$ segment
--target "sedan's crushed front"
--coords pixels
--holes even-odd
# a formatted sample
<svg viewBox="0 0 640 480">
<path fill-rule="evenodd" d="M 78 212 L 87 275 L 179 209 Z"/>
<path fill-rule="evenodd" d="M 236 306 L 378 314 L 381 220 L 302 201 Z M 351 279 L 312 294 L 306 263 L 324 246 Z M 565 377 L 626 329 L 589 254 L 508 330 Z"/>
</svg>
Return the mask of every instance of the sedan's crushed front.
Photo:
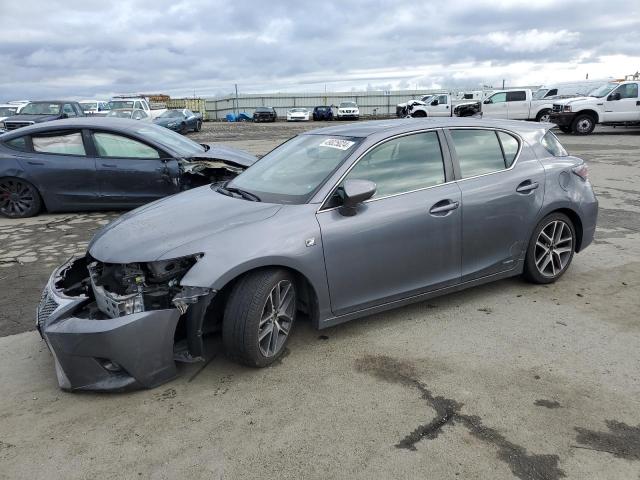
<svg viewBox="0 0 640 480">
<path fill-rule="evenodd" d="M 37 312 L 37 327 L 53 355 L 60 387 L 67 390 L 122 390 L 132 388 L 149 388 L 167 381 L 176 375 L 175 358 L 193 360 L 189 352 L 174 352 L 176 327 L 181 317 L 197 316 L 196 323 L 200 322 L 213 293 L 207 288 L 180 286 L 180 279 L 197 261 L 198 255 L 176 259 L 145 263 L 115 264 L 101 263 L 88 255 L 68 262 L 53 273 L 43 293 Z M 192 304 L 203 302 L 203 308 L 189 308 Z"/>
</svg>

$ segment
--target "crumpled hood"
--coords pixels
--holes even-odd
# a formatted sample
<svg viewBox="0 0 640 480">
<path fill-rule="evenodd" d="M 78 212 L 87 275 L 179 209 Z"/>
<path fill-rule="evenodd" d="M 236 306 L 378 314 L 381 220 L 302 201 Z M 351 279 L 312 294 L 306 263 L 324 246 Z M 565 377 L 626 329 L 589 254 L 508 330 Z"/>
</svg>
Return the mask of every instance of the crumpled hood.
<svg viewBox="0 0 640 480">
<path fill-rule="evenodd" d="M 222 145 L 207 143 L 204 144 L 210 148 L 207 151 L 197 155 L 194 159 L 214 159 L 226 161 L 234 163 L 243 167 L 249 167 L 259 159 L 257 157 L 245 151 Z"/>
<path fill-rule="evenodd" d="M 205 186 L 156 201 L 125 214 L 106 226 L 95 235 L 88 247 L 89 255 L 100 261 L 110 263 L 148 262 L 160 259 L 166 253 L 188 243 L 249 223 L 262 221 L 276 214 L 281 205 L 249 201 L 226 196 L 215 191 L 209 186 Z M 199 253 L 196 251 L 185 254 Z"/>
<path fill-rule="evenodd" d="M 30 121 L 37 123 L 39 123 L 56 120 L 60 118 L 60 115 L 24 115 L 18 114 L 13 116 L 12 116 L 7 119 L 8 122 L 17 121 L 21 122 Z"/>
</svg>

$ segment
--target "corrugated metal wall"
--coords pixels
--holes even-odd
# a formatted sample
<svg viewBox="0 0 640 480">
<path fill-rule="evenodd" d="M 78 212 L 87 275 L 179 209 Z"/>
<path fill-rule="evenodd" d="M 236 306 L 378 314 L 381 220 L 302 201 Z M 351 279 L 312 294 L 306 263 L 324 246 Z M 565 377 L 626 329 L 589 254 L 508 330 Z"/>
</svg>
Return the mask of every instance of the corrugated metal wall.
<svg viewBox="0 0 640 480">
<path fill-rule="evenodd" d="M 245 112 L 251 116 L 255 108 L 263 106 L 275 107 L 279 118 L 285 118 L 287 110 L 294 107 L 305 107 L 311 109 L 316 106 L 325 105 L 332 105 L 337 107 L 342 101 L 355 101 L 360 109 L 361 116 L 365 117 L 388 116 L 395 116 L 396 105 L 411 99 L 417 99 L 429 93 L 443 93 L 447 90 L 407 90 L 403 91 L 335 92 L 324 94 L 313 93 L 309 94 L 244 94 L 238 95 L 237 104 L 234 96 L 230 96 L 212 99 L 173 99 L 166 103 L 169 108 L 188 108 L 202 113 L 204 118 L 208 120 L 224 120 L 227 113 Z M 531 87 L 509 87 L 513 88 L 533 88 Z"/>
</svg>

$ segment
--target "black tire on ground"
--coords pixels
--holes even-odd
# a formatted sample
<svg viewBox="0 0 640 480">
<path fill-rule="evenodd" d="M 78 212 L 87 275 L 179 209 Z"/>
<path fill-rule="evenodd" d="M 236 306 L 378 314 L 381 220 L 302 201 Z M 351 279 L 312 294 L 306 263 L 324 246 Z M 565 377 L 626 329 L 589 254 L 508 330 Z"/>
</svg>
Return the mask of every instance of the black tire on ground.
<svg viewBox="0 0 640 480">
<path fill-rule="evenodd" d="M 202 128 L 202 123 L 203 122 L 199 121 L 197 122 L 196 123 L 195 132 L 200 132 Z"/>
<path fill-rule="evenodd" d="M 185 134 L 188 132 L 188 128 L 186 124 L 186 123 L 183 122 L 181 125 L 180 133 Z"/>
<path fill-rule="evenodd" d="M 592 133 L 595 127 L 596 122 L 592 115 L 586 114 L 580 114 L 575 117 L 572 123 L 571 128 L 573 133 L 579 135 L 587 135 Z"/>
<path fill-rule="evenodd" d="M 550 120 L 551 109 L 544 109 L 539 112 L 536 117 L 536 121 L 539 122 L 549 122 Z"/>
<path fill-rule="evenodd" d="M 542 284 L 547 284 L 552 283 L 559 279 L 566 271 L 570 265 L 576 248 L 576 238 L 575 227 L 573 223 L 565 214 L 559 213 L 552 213 L 541 220 L 534 230 L 529 243 L 526 254 L 523 275 L 525 279 L 533 283 Z M 562 230 L 556 230 L 558 238 L 553 238 L 551 243 L 553 244 L 551 249 L 547 248 L 545 238 L 541 239 L 543 245 L 540 245 L 539 239 L 542 231 L 548 228 L 552 230 L 554 222 L 559 226 L 562 222 L 565 226 Z M 542 258 L 542 262 L 539 263 L 540 266 L 547 265 L 546 261 L 548 255 L 552 258 L 551 265 L 553 271 L 552 275 L 542 273 L 540 268 L 536 265 L 536 258 Z M 561 242 L 562 238 L 567 238 L 567 226 L 571 234 L 571 241 Z M 557 253 L 568 248 L 567 252 Z M 550 255 L 544 252 L 551 250 Z M 556 272 L 556 265 L 558 268 Z"/>
<path fill-rule="evenodd" d="M 411 117 L 418 118 L 427 117 L 427 113 L 421 110 L 417 110 L 411 114 Z"/>
<path fill-rule="evenodd" d="M 225 350 L 228 357 L 236 362 L 253 367 L 265 367 L 277 360 L 282 354 L 289 339 L 296 315 L 296 297 L 295 282 L 293 276 L 285 270 L 279 269 L 267 269 L 250 273 L 241 278 L 233 288 L 226 305 L 224 315 L 222 331 L 222 337 Z M 268 326 L 269 320 L 265 322 L 266 312 L 272 299 L 271 292 L 284 286 L 290 285 L 292 296 L 289 300 L 288 309 L 291 319 L 287 327 L 288 334 L 284 338 L 280 337 L 281 344 L 277 340 L 272 354 L 266 356 L 263 350 L 264 346 L 259 337 L 259 333 L 264 333 Z M 277 317 L 279 326 L 285 326 L 284 318 Z M 288 297 L 283 292 L 282 297 Z M 270 341 L 267 350 L 271 344 Z"/>
<path fill-rule="evenodd" d="M 0 215 L 11 218 L 25 218 L 37 215 L 42 210 L 42 201 L 38 190 L 30 183 L 23 179 L 12 177 L 0 178 Z"/>
<path fill-rule="evenodd" d="M 570 134 L 571 132 L 572 131 L 570 126 L 559 126 L 560 131 L 561 131 L 566 134 Z"/>
</svg>

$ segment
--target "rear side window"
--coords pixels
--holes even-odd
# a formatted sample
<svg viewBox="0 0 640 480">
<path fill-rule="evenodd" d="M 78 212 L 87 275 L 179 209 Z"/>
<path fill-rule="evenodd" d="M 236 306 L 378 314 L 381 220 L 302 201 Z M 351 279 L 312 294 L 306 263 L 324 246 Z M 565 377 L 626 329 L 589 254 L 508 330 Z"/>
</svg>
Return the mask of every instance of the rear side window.
<svg viewBox="0 0 640 480">
<path fill-rule="evenodd" d="M 507 94 L 506 98 L 507 102 L 518 101 L 525 101 L 526 99 L 526 92 L 524 91 L 509 91 L 511 92 L 507 92 Z"/>
<path fill-rule="evenodd" d="M 21 151 L 27 151 L 27 146 L 26 137 L 22 136 L 24 137 L 19 137 L 9 140 L 5 142 L 5 145 L 13 149 Z"/>
<path fill-rule="evenodd" d="M 505 159 L 505 165 L 508 169 L 512 165 L 516 157 L 519 147 L 519 143 L 517 139 L 511 135 L 504 132 L 497 132 L 501 143 Z"/>
<path fill-rule="evenodd" d="M 97 132 L 93 134 L 94 143 L 99 157 L 130 158 L 142 158 L 155 159 L 160 158 L 159 152 L 155 149 L 138 141 L 118 135 L 113 134 Z"/>
<path fill-rule="evenodd" d="M 554 156 L 559 157 L 568 156 L 568 153 L 561 144 L 557 138 L 552 132 L 548 131 L 542 139 L 541 143 L 546 150 Z"/>
<path fill-rule="evenodd" d="M 355 167 L 349 173 L 345 179 L 364 179 L 376 183 L 376 192 L 373 198 L 377 198 L 411 191 L 439 184 L 445 182 L 445 177 L 442 154 L 436 132 L 427 132 L 402 137 L 391 140 L 373 149 L 360 159 Z"/>
<path fill-rule="evenodd" d="M 506 165 L 501 146 L 495 131 L 491 130 L 468 130 L 460 129 L 450 131 L 454 146 L 455 151 L 459 162 L 462 178 L 466 178 L 506 169 Z"/>
<path fill-rule="evenodd" d="M 33 135 L 32 138 L 33 148 L 35 152 L 46 153 L 70 155 L 76 155 L 81 156 L 86 154 L 81 133 L 79 132 L 70 132 L 63 134 L 39 135 Z"/>
</svg>

